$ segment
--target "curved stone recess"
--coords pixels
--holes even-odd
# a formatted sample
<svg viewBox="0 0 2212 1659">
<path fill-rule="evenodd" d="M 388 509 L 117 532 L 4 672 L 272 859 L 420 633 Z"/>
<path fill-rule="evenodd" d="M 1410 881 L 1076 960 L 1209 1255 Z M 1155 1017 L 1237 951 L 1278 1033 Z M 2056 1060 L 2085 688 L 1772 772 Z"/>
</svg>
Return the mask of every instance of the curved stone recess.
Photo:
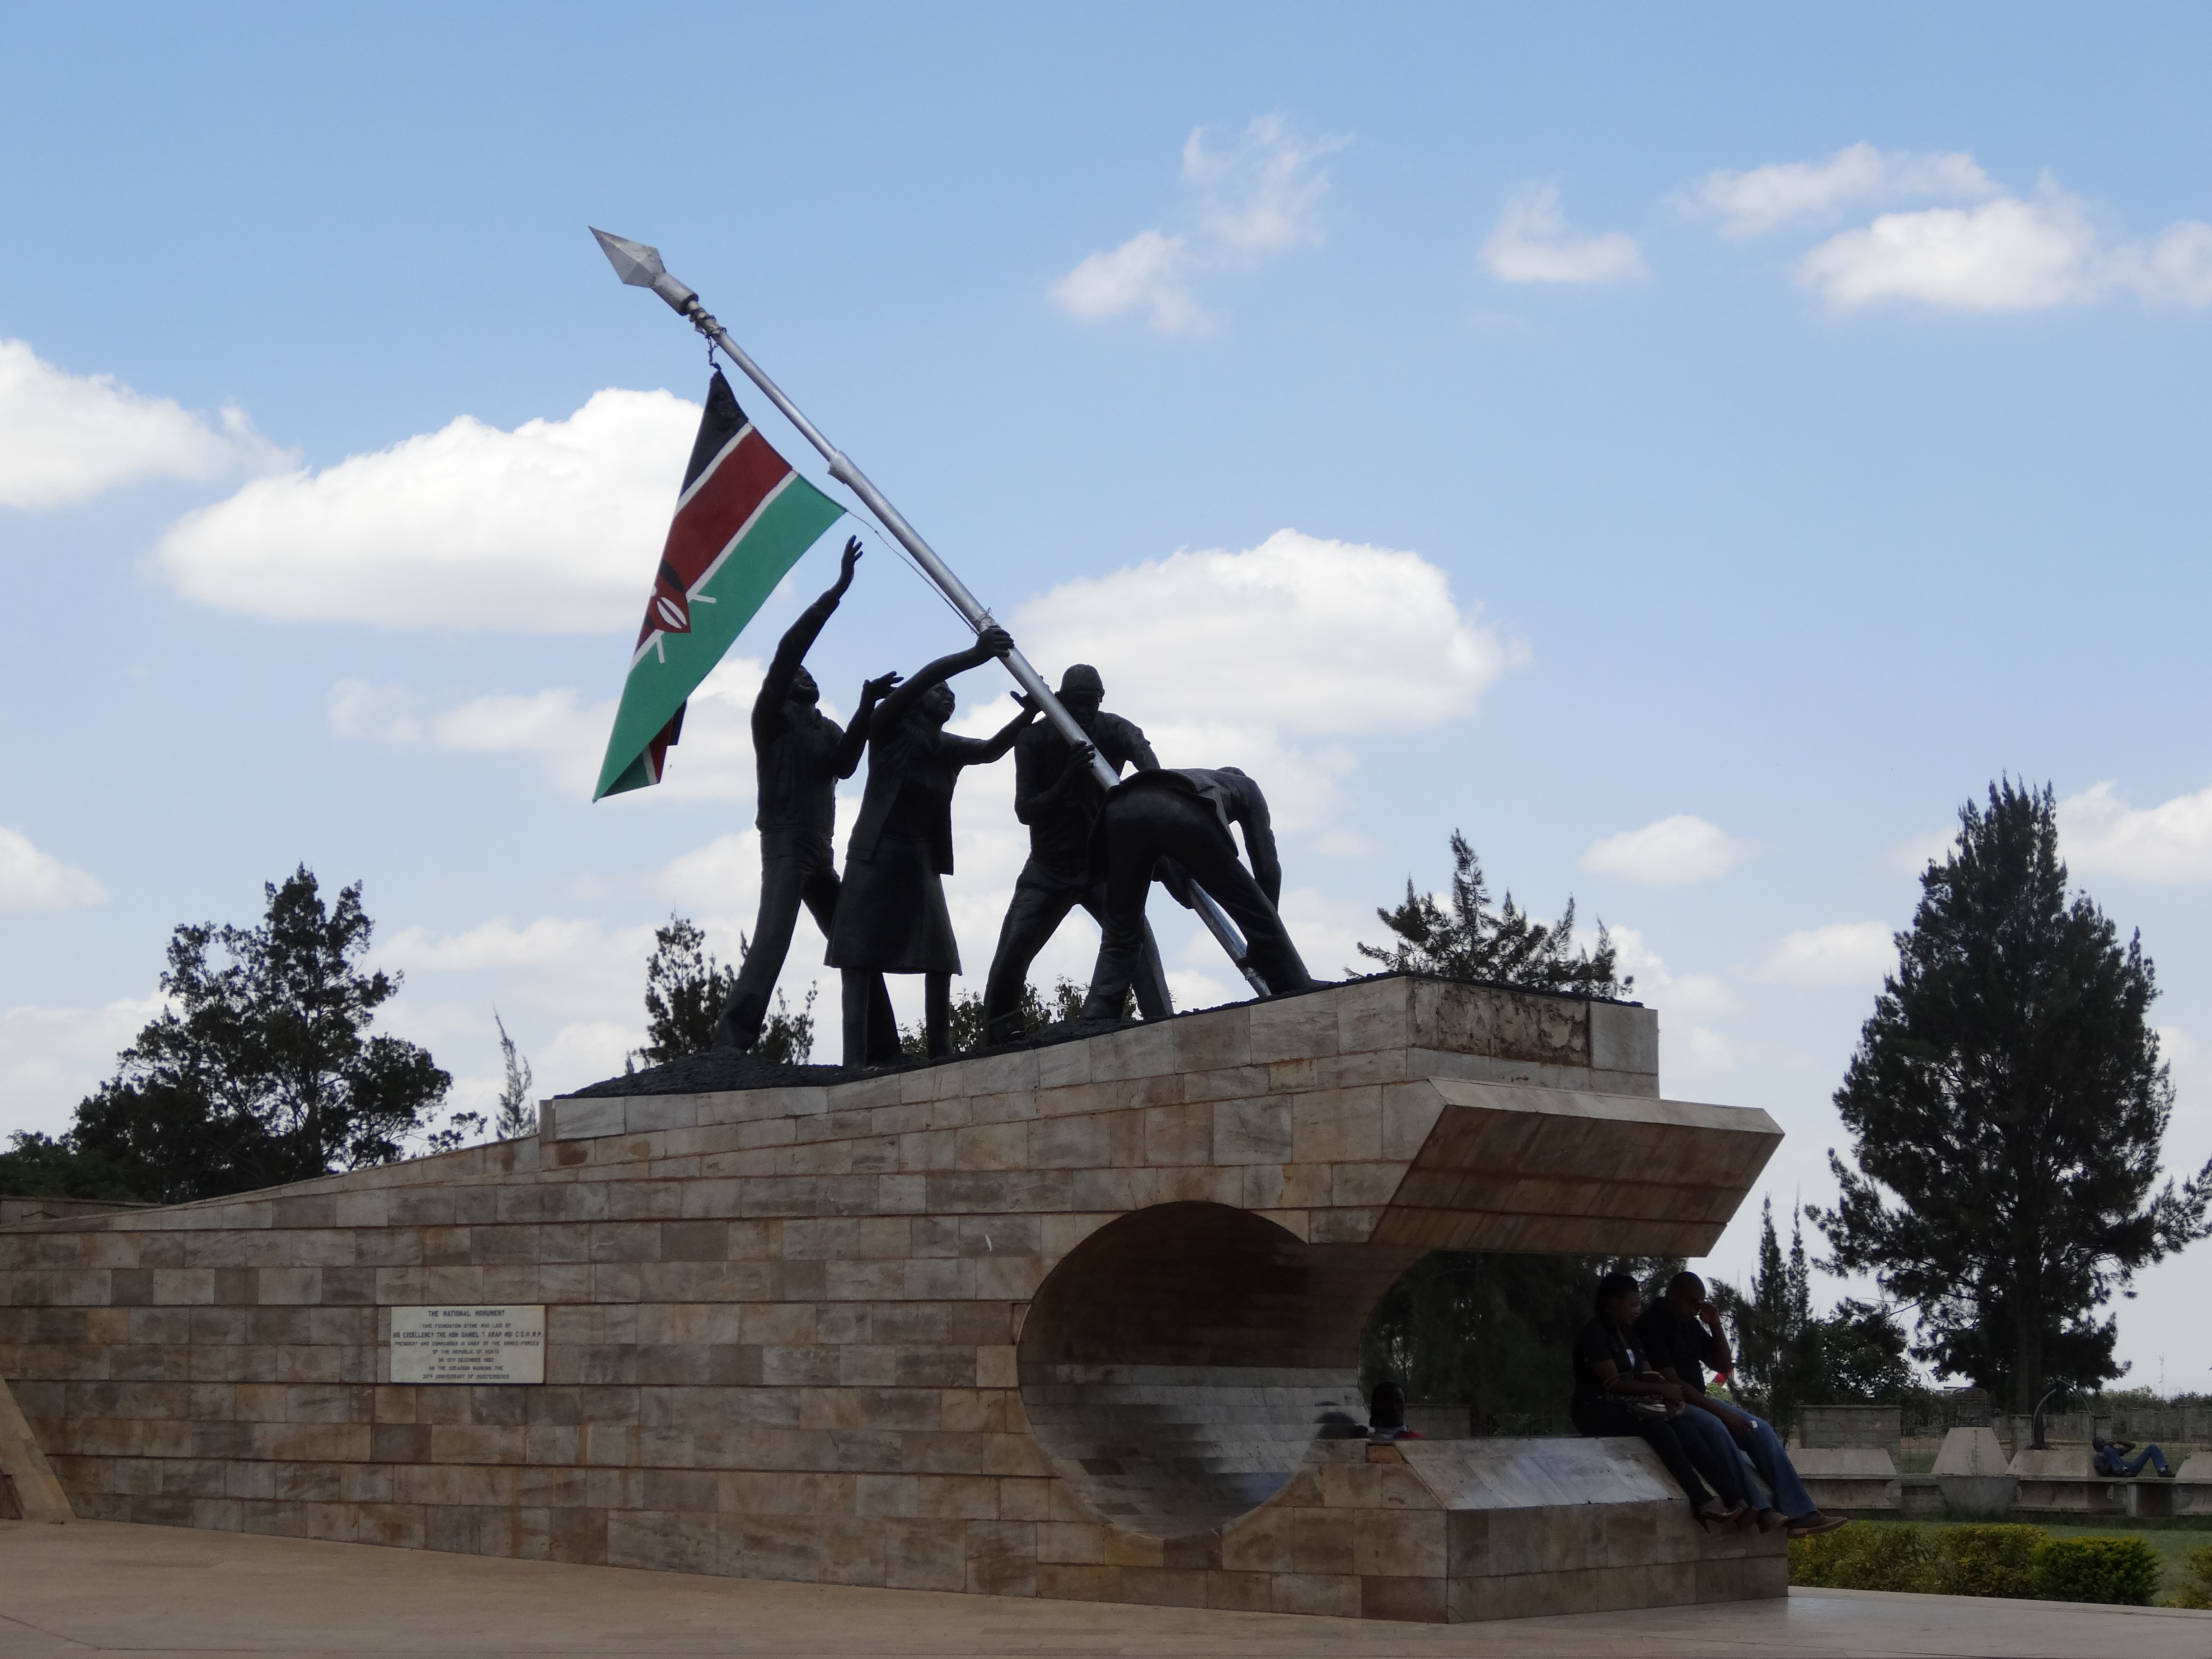
<svg viewBox="0 0 2212 1659">
<path fill-rule="evenodd" d="M 1357 1341 L 1368 1310 L 1415 1254 L 1396 1249 L 1314 1248 L 1272 1220 L 1216 1203 L 1187 1202 L 1156 1206 L 1119 1218 L 1085 1241 L 1042 1283 L 1024 1324 L 1017 1357 L 1023 1404 L 1031 1431 L 1081 1503 L 1108 1522 L 1157 1538 L 1208 1533 L 1263 1503 L 1291 1480 L 1316 1437 L 1347 1437 L 1364 1431 L 1365 1414 L 1357 1383 Z"/>
</svg>

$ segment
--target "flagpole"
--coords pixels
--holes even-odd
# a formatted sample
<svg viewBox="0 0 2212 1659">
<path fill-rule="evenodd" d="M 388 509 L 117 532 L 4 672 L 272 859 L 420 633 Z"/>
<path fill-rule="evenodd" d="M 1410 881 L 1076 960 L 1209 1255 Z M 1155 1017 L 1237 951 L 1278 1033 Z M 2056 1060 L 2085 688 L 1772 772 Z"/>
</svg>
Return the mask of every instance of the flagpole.
<svg viewBox="0 0 2212 1659">
<path fill-rule="evenodd" d="M 657 249 L 593 228 L 592 233 L 623 283 L 651 289 L 730 359 L 827 461 L 831 477 L 849 487 L 902 546 L 966 621 L 980 633 L 994 622 L 988 611 L 873 483 L 818 430 L 704 307 L 696 292 L 667 272 Z M 1268 984 L 1249 962 L 1246 941 L 1213 898 L 1194 882 L 1188 884 L 1198 916 L 1258 994 L 1269 995 Z M 1018 647 L 1002 659 L 1009 672 L 1067 741 L 1079 748 L 1092 742 Z M 1091 767 L 1094 776 L 1109 790 L 1120 781 L 1118 773 L 1094 748 Z"/>
</svg>

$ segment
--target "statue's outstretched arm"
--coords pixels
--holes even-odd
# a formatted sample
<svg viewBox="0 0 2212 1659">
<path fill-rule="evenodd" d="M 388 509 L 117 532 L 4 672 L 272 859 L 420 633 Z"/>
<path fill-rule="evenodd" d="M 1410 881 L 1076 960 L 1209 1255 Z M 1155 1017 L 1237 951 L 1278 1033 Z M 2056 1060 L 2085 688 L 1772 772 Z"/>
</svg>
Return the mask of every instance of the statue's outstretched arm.
<svg viewBox="0 0 2212 1659">
<path fill-rule="evenodd" d="M 888 690 L 898 684 L 902 677 L 896 672 L 864 682 L 858 707 L 831 758 L 831 774 L 840 781 L 851 778 L 866 749 L 876 708 Z"/>
<path fill-rule="evenodd" d="M 862 550 L 858 537 L 849 538 L 842 555 L 838 579 L 802 612 L 781 638 L 768 669 L 756 702 L 756 715 L 769 708 L 779 708 L 790 694 L 792 685 L 806 654 L 850 585 Z"/>
<path fill-rule="evenodd" d="M 937 659 L 919 670 L 883 701 L 876 717 L 890 724 L 904 719 L 924 693 L 951 678 L 1013 650 L 1013 641 L 1005 630 L 994 625 L 984 630 L 969 650 Z"/>
</svg>

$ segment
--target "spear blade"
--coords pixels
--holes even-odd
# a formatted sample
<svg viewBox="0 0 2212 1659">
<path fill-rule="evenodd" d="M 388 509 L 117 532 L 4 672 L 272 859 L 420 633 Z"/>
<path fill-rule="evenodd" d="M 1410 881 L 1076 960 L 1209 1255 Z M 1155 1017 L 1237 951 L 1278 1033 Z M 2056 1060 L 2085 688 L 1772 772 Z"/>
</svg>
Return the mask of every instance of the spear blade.
<svg viewBox="0 0 2212 1659">
<path fill-rule="evenodd" d="M 607 233 L 592 226 L 592 232 L 620 280 L 625 284 L 651 289 L 680 314 L 688 316 L 696 293 L 668 274 L 657 248 Z"/>
</svg>

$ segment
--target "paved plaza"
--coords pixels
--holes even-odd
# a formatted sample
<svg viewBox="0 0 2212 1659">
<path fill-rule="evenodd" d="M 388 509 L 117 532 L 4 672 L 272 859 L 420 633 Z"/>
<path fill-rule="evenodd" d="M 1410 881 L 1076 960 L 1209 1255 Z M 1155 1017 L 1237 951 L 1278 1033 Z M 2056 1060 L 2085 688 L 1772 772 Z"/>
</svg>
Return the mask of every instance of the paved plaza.
<svg viewBox="0 0 2212 1659">
<path fill-rule="evenodd" d="M 2203 1659 L 2212 1653 L 2212 1613 L 1843 1592 L 1794 1592 L 1787 1600 L 1446 1626 L 788 1584 L 107 1522 L 53 1526 L 0 1521 L 0 1659 L 43 1659 L 63 1655 L 350 1655 L 854 1656 L 860 1659 L 908 1656 L 1313 1656 L 1317 1659 L 1474 1656 L 1478 1659 L 1601 1659 L 1784 1655 L 1817 1659 L 2009 1656 L 2015 1659 Z"/>
</svg>

